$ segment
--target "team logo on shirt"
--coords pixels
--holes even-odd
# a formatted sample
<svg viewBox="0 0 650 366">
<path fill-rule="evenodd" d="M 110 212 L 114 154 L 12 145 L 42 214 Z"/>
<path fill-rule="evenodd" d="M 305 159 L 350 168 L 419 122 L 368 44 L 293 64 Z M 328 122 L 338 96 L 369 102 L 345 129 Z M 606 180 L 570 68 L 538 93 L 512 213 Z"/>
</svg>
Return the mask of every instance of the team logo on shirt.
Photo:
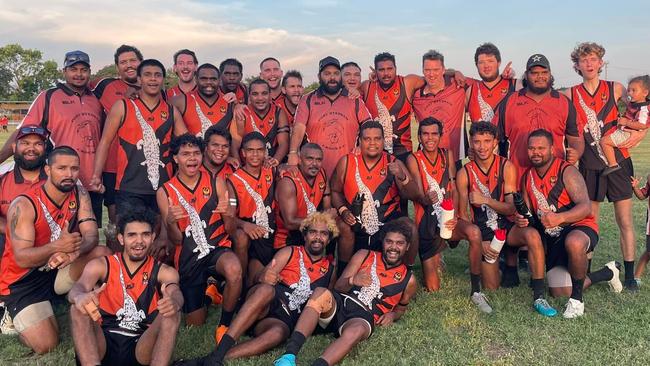
<svg viewBox="0 0 650 366">
<path fill-rule="evenodd" d="M 221 113 L 225 113 L 226 111 L 226 107 L 222 106 L 221 105 L 220 110 Z"/>
<path fill-rule="evenodd" d="M 207 197 L 210 193 L 210 189 L 207 187 L 203 187 L 202 190 L 203 195 Z"/>
<path fill-rule="evenodd" d="M 322 191 L 326 190 L 325 189 L 325 183 L 326 182 L 323 181 L 319 182 L 319 189 Z"/>
<path fill-rule="evenodd" d="M 607 93 L 602 92 L 604 93 L 601 94 L 601 98 L 604 103 L 606 101 L 608 97 Z"/>
<path fill-rule="evenodd" d="M 75 200 L 69 202 L 68 207 L 71 211 L 72 210 L 76 209 L 77 205 Z"/>
<path fill-rule="evenodd" d="M 321 274 L 325 274 L 327 271 L 328 270 L 324 267 L 320 267 L 320 272 Z"/>
<path fill-rule="evenodd" d="M 266 176 L 265 174 L 265 179 L 267 183 L 270 183 L 271 181 L 271 176 L 267 174 Z"/>
<path fill-rule="evenodd" d="M 393 277 L 394 280 L 397 281 L 401 281 L 402 277 L 402 276 L 401 272 L 396 272 Z"/>
<path fill-rule="evenodd" d="M 399 94 L 399 89 L 394 89 L 393 91 L 393 95 L 396 96 Z"/>
<path fill-rule="evenodd" d="M 167 119 L 168 115 L 166 111 L 162 111 L 160 115 L 162 116 L 160 117 L 164 120 L 165 119 Z"/>
<path fill-rule="evenodd" d="M 380 175 L 382 176 L 386 176 L 386 169 L 384 168 L 383 167 L 380 171 Z"/>
<path fill-rule="evenodd" d="M 508 91 L 508 88 L 502 88 L 500 92 L 501 92 L 501 95 L 506 95 Z"/>
<path fill-rule="evenodd" d="M 557 180 L 557 176 L 551 176 L 550 178 L 550 182 L 553 186 L 555 184 Z"/>
<path fill-rule="evenodd" d="M 149 276 L 148 272 L 143 272 L 142 277 L 142 284 L 146 286 L 147 284 L 148 286 Z"/>
</svg>

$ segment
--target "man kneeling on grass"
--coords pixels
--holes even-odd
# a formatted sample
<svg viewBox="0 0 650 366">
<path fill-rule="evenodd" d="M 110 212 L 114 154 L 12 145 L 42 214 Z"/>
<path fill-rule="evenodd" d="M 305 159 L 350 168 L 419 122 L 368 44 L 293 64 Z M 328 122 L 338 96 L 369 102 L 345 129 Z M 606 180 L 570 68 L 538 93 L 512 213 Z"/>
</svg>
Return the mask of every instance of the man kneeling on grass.
<svg viewBox="0 0 650 366">
<path fill-rule="evenodd" d="M 295 366 L 296 356 L 302 346 L 318 325 L 339 337 L 327 347 L 321 356 L 312 365 L 323 366 L 338 364 L 356 344 L 370 337 L 375 325 L 390 325 L 404 314 L 409 301 L 415 296 L 418 282 L 403 262 L 403 258 L 411 243 L 413 229 L 404 221 L 391 221 L 385 225 L 381 252 L 363 249 L 356 252 L 336 283 L 333 291 L 323 288 L 316 289 L 308 301 L 288 342 L 285 354 L 275 361 L 275 366 Z"/>
<path fill-rule="evenodd" d="M 118 240 L 123 247 L 123 252 L 90 261 L 84 269 L 82 276 L 69 293 L 68 298 L 72 305 L 70 312 L 73 339 L 78 363 L 82 365 L 168 365 L 173 351 L 177 332 L 180 322 L 180 310 L 183 304 L 183 296 L 178 286 L 179 276 L 175 269 L 159 262 L 147 254 L 154 240 L 155 214 L 141 209 L 120 213 L 118 224 Z"/>
</svg>

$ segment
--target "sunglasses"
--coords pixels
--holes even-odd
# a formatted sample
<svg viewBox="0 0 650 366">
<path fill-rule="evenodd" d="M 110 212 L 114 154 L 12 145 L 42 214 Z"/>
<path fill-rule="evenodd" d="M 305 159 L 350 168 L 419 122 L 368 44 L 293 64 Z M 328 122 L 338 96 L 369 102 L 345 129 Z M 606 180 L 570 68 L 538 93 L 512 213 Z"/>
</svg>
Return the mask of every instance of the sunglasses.
<svg viewBox="0 0 650 366">
<path fill-rule="evenodd" d="M 21 127 L 18 132 L 22 135 L 33 134 L 37 134 L 39 135 L 48 137 L 49 135 L 49 131 L 42 127 L 29 126 L 31 127 Z"/>
</svg>

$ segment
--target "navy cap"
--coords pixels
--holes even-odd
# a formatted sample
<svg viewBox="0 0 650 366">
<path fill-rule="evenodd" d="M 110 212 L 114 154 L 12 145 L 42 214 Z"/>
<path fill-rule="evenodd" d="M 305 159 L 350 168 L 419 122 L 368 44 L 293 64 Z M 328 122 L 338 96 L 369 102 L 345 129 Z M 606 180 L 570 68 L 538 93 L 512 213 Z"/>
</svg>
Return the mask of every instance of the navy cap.
<svg viewBox="0 0 650 366">
<path fill-rule="evenodd" d="M 89 56 L 85 52 L 77 50 L 75 51 L 71 51 L 65 54 L 64 67 L 65 68 L 69 67 L 77 63 L 83 63 L 90 67 L 90 60 Z"/>
<path fill-rule="evenodd" d="M 331 65 L 336 66 L 340 71 L 340 64 L 339 60 L 331 56 L 328 56 L 319 61 L 319 72 L 322 72 L 324 68 Z"/>
<path fill-rule="evenodd" d="M 531 56 L 530 56 L 527 62 L 526 66 L 526 70 L 531 70 L 529 69 L 535 66 L 539 66 L 543 67 L 547 69 L 550 69 L 550 64 L 548 60 L 544 55 L 540 54 L 535 54 Z"/>
</svg>

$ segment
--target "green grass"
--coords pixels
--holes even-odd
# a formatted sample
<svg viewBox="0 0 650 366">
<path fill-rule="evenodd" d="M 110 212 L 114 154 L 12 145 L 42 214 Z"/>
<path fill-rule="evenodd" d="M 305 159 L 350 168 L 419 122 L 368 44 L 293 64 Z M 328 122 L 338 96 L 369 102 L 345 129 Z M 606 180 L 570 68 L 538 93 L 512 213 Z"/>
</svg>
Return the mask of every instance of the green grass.
<svg viewBox="0 0 650 366">
<path fill-rule="evenodd" d="M 464 272 L 467 265 L 466 244 L 461 244 L 457 249 L 445 251 L 446 270 L 443 276 L 442 290 L 435 293 L 419 292 L 403 319 L 390 327 L 377 330 L 370 340 L 362 343 L 343 361 L 342 365 L 481 365 L 485 364 L 514 365 L 640 364 L 647 363 L 649 342 L 647 328 L 650 321 L 650 288 L 643 286 L 640 294 L 613 294 L 603 285 L 594 286 L 585 292 L 586 311 L 584 317 L 574 320 L 565 320 L 560 316 L 551 319 L 538 316 L 531 308 L 531 290 L 527 287 L 528 275 L 521 272 L 522 285 L 515 289 L 503 289 L 487 294 L 496 312 L 490 315 L 481 314 L 469 301 L 469 278 Z M 74 353 L 65 308 L 60 308 L 57 312 L 61 331 L 61 344 L 51 353 L 42 357 L 35 356 L 14 337 L 0 335 L 0 364 L 74 365 Z M 219 315 L 219 308 L 211 308 L 207 326 L 196 328 L 181 327 L 174 357 L 192 357 L 206 354 L 213 346 L 213 331 Z M 601 239 L 595 253 L 593 268 L 598 268 L 608 261 L 614 259 L 621 261 L 617 230 L 611 204 L 606 203 L 601 206 Z M 299 357 L 299 365 L 310 364 L 332 340 L 331 336 L 316 336 L 308 340 Z M 637 259 L 644 248 L 644 236 L 646 203 L 635 199 L 634 216 L 637 238 Z M 645 142 L 633 152 L 637 176 L 645 177 L 650 170 L 650 142 Z M 259 357 L 229 363 L 233 365 L 270 365 L 274 359 L 282 353 L 283 347 Z M 550 299 L 549 301 L 561 311 L 567 299 Z"/>
</svg>

